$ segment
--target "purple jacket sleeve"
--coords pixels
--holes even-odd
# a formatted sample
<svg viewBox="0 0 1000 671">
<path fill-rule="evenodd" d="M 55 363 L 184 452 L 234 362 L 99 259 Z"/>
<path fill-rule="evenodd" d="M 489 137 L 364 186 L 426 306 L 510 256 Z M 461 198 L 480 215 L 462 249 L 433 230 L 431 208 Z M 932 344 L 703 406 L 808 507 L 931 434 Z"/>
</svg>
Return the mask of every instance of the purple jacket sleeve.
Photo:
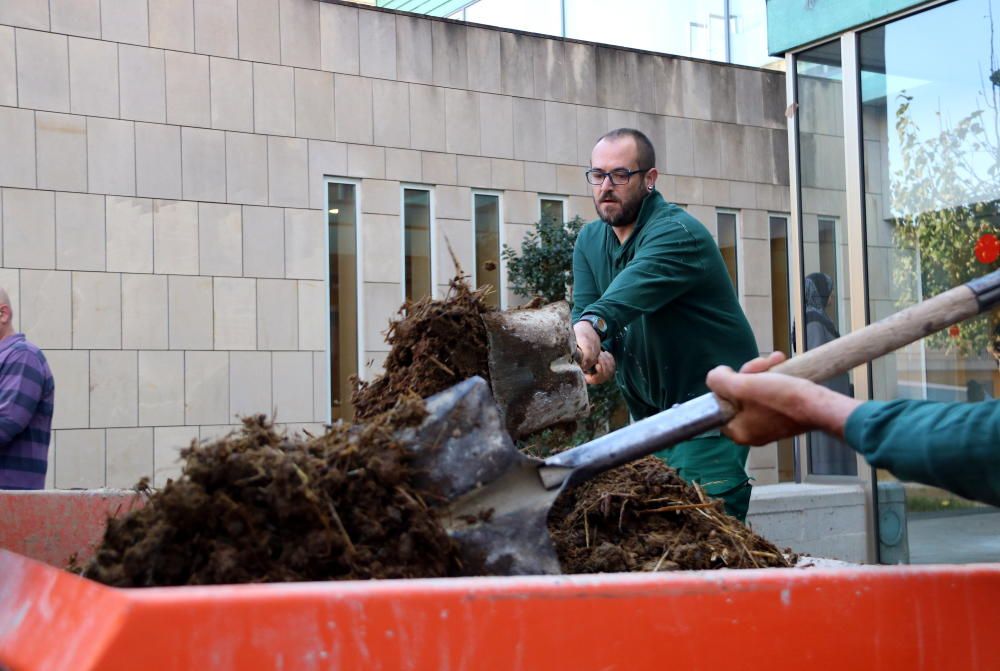
<svg viewBox="0 0 1000 671">
<path fill-rule="evenodd" d="M 8 444 L 22 431 L 28 426 L 44 391 L 44 376 L 41 363 L 32 352 L 25 350 L 13 352 L 4 362 L 0 375 L 0 445 Z"/>
</svg>

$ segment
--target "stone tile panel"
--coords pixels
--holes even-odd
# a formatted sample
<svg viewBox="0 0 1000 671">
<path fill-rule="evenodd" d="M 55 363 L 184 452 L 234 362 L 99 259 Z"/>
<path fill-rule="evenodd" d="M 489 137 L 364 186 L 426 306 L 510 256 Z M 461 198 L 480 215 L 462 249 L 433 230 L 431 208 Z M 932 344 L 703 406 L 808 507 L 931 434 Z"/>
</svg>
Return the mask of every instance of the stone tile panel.
<svg viewBox="0 0 1000 671">
<path fill-rule="evenodd" d="M 210 87 L 211 127 L 218 129 L 252 132 L 254 126 L 253 63 L 214 57 L 209 60 L 210 76 Z"/>
<path fill-rule="evenodd" d="M 136 195 L 157 198 L 181 198 L 182 192 L 181 128 L 157 124 L 135 123 L 136 176 Z"/>
<path fill-rule="evenodd" d="M 54 194 L 50 192 L 13 189 L 2 189 L 3 263 L 4 267 L 47 269 L 55 269 L 55 207 Z"/>
<path fill-rule="evenodd" d="M 480 94 L 481 152 L 484 156 L 503 158 L 514 158 L 514 139 L 513 98 L 489 94 Z"/>
<path fill-rule="evenodd" d="M 263 413 L 268 415 L 272 414 L 271 373 L 271 352 L 231 352 L 230 357 L 229 385 L 231 393 L 229 417 L 233 418 Z"/>
<path fill-rule="evenodd" d="M 279 278 L 284 277 L 284 246 L 285 242 L 284 231 L 284 212 L 280 208 L 244 207 L 242 223 L 243 227 L 243 265 L 244 275 L 251 277 L 270 277 Z"/>
<path fill-rule="evenodd" d="M 106 245 L 105 234 L 105 200 L 104 196 L 72 193 L 55 193 L 56 249 L 56 268 L 63 270 L 79 270 L 104 271 L 106 267 L 105 256 Z"/>
<path fill-rule="evenodd" d="M 226 133 L 226 197 L 229 202 L 256 205 L 266 205 L 268 200 L 268 153 L 267 136 L 242 133 Z"/>
<path fill-rule="evenodd" d="M 214 130 L 182 127 L 182 189 L 183 197 L 189 200 L 226 201 L 226 167 L 225 132 Z"/>
<path fill-rule="evenodd" d="M 217 352 L 192 351 L 185 353 L 185 423 L 190 425 L 223 424 L 229 420 L 229 352 Z"/>
<path fill-rule="evenodd" d="M 118 57 L 119 61 L 120 113 L 122 118 L 140 121 L 163 123 L 166 119 L 165 86 L 165 65 L 164 54 L 162 50 L 133 46 L 123 44 L 119 46 Z"/>
<path fill-rule="evenodd" d="M 19 103 L 20 107 L 58 112 L 70 112 L 68 43 L 66 36 L 26 30 L 18 29 L 15 36 Z"/>
<path fill-rule="evenodd" d="M 448 89 L 445 94 L 446 112 L 446 147 L 448 152 L 457 154 L 476 155 L 481 154 L 481 129 L 479 99 L 479 94 L 462 90 Z"/>
<path fill-rule="evenodd" d="M 108 194 L 128 196 L 135 195 L 136 187 L 135 123 L 128 121 L 92 117 L 87 119 L 87 166 L 88 190 L 92 193 Z"/>
<path fill-rule="evenodd" d="M 433 82 L 433 43 L 431 22 L 421 17 L 396 14 L 396 71 L 398 80 L 415 83 L 429 84 Z"/>
<path fill-rule="evenodd" d="M 455 89 L 469 89 L 468 65 L 467 28 L 463 25 L 436 21 L 431 23 L 432 29 L 432 75 L 434 84 Z"/>
<path fill-rule="evenodd" d="M 90 396 L 89 385 L 90 381 L 89 366 L 90 356 L 88 351 L 60 350 L 53 349 L 44 352 L 56 383 L 55 390 L 54 411 L 52 425 L 52 429 L 79 428 L 89 428 L 89 402 Z"/>
<path fill-rule="evenodd" d="M 242 261 L 243 254 L 242 209 L 239 205 L 201 203 L 198 205 L 199 249 L 200 275 L 229 276 L 237 277 L 243 274 Z"/>
<path fill-rule="evenodd" d="M 359 43 L 364 46 L 360 51 L 359 69 L 361 76 L 392 80 L 396 79 L 396 14 L 368 11 L 361 11 L 358 15 L 358 27 Z"/>
<path fill-rule="evenodd" d="M 269 204 L 275 206 L 298 207 L 307 207 L 309 199 L 308 162 L 308 145 L 305 139 L 275 137 L 268 137 L 268 184 Z"/>
<path fill-rule="evenodd" d="M 110 196 L 105 199 L 106 216 L 104 224 L 106 240 L 106 266 L 108 271 L 115 272 L 152 273 L 154 269 L 153 256 L 153 209 L 152 200 Z"/>
<path fill-rule="evenodd" d="M 237 21 L 237 0 L 194 0 L 195 44 L 195 51 L 199 53 L 230 58 L 238 58 L 239 51 Z"/>
<path fill-rule="evenodd" d="M 107 41 L 144 45 L 149 45 L 149 25 L 148 4 L 131 0 L 100 0 L 101 38 Z"/>
<path fill-rule="evenodd" d="M 54 487 L 61 489 L 83 489 L 104 487 L 106 483 L 105 472 L 106 455 L 105 434 L 104 429 L 81 429 L 77 430 L 63 430 L 58 433 L 58 443 L 53 464 L 50 460 L 49 468 L 54 470 Z"/>
<path fill-rule="evenodd" d="M 311 352 L 275 352 L 272 357 L 273 404 L 277 419 L 286 422 L 304 422 L 311 421 L 313 414 L 313 357 Z"/>
<path fill-rule="evenodd" d="M 256 292 L 256 285 L 259 280 L 243 278 L 215 277 L 214 282 L 214 344 L 216 349 L 225 350 L 257 350 L 256 327 L 259 323 L 256 310 L 257 301 Z"/>
<path fill-rule="evenodd" d="M 334 108 L 334 76 L 330 73 L 312 70 L 295 69 L 295 134 L 300 137 L 331 140 L 335 139 Z"/>
<path fill-rule="evenodd" d="M 260 317 L 257 321 L 257 350 L 298 350 L 298 282 L 294 280 L 280 280 L 258 279 L 257 284 L 257 313 Z"/>
<path fill-rule="evenodd" d="M 72 296 L 70 272 L 20 270 L 20 328 L 27 338 L 42 349 L 68 349 L 73 347 L 72 336 Z"/>
<path fill-rule="evenodd" d="M 134 488 L 142 477 L 153 479 L 153 428 L 113 428 L 106 431 L 106 486 L 110 488 L 123 489 Z"/>
<path fill-rule="evenodd" d="M 320 14 L 319 3 L 312 0 L 279 0 L 280 45 L 281 63 L 304 68 L 318 69 L 321 64 L 321 31 L 319 18 Z"/>
<path fill-rule="evenodd" d="M 68 39 L 70 96 L 70 111 L 75 114 L 79 114 L 114 118 L 119 116 L 119 84 L 118 45 L 102 41 L 72 37 Z M 2 32 L 0 32 L 0 82 L 3 82 L 3 65 Z M 0 103 L 4 102 L 3 87 L 0 83 Z M 9 104 L 15 104 L 12 99 Z"/>
<path fill-rule="evenodd" d="M 336 74 L 335 79 L 335 117 L 336 139 L 340 141 L 371 144 L 373 140 L 372 91 L 372 82 L 368 79 L 346 75 Z"/>
<path fill-rule="evenodd" d="M 212 349 L 214 333 L 213 316 L 213 282 L 211 277 L 185 276 L 169 276 L 168 284 L 169 347 L 175 350 Z"/>
<path fill-rule="evenodd" d="M 260 63 L 254 63 L 253 68 L 254 117 L 254 130 L 258 133 L 291 136 L 295 135 L 295 91 L 294 72 L 293 68 Z"/>
<path fill-rule="evenodd" d="M 359 41 L 359 10 L 354 7 L 323 3 L 319 3 L 321 43 L 321 69 L 329 71 L 357 75 L 359 71 L 360 50 Z"/>
<path fill-rule="evenodd" d="M 279 31 L 280 20 L 278 0 L 239 0 L 237 7 L 239 59 L 272 63 L 279 63 L 281 58 L 281 41 Z"/>
<path fill-rule="evenodd" d="M 180 201 L 154 200 L 153 204 L 154 270 L 157 274 L 182 274 L 197 275 L 199 270 L 198 204 L 194 202 Z"/>
<path fill-rule="evenodd" d="M 124 274 L 122 278 L 122 346 L 126 349 L 151 349 L 164 350 L 168 348 L 168 277 L 160 275 L 136 275 Z"/>
<path fill-rule="evenodd" d="M 171 51 L 166 51 L 164 55 L 165 63 L 166 95 L 166 117 L 169 124 L 209 127 L 211 123 L 211 106 L 209 60 L 208 56 Z"/>
<path fill-rule="evenodd" d="M 78 116 L 43 112 L 37 112 L 35 116 L 36 124 L 35 130 L 37 159 L 38 188 L 47 189 L 83 192 L 87 191 L 87 139 L 86 118 Z"/>
<path fill-rule="evenodd" d="M 120 349 L 122 345 L 122 288 L 120 275 L 112 273 L 72 272 L 72 313 L 73 349 Z M 92 401 L 92 419 L 94 410 Z"/>
<path fill-rule="evenodd" d="M 193 2 L 187 0 L 149 0 L 148 4 L 149 32 L 149 42 L 151 46 L 183 52 L 189 52 L 194 50 L 195 31 Z"/>
</svg>

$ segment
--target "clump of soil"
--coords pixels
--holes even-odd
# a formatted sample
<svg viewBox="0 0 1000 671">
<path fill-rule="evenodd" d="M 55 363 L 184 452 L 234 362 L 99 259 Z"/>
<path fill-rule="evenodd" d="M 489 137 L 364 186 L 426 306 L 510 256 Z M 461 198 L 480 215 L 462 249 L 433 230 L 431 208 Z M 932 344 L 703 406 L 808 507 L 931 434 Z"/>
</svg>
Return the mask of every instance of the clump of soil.
<svg viewBox="0 0 1000 671">
<path fill-rule="evenodd" d="M 336 425 L 322 437 L 290 437 L 279 435 L 263 416 L 247 418 L 240 432 L 209 443 L 183 450 L 183 476 L 150 495 L 146 505 L 108 523 L 104 539 L 82 575 L 109 585 L 127 587 L 349 579 L 434 577 L 456 573 L 457 557 L 453 544 L 437 522 L 433 511 L 413 485 L 408 453 L 398 445 L 392 433 L 398 428 L 419 424 L 426 412 L 419 397 L 407 395 L 390 411 L 358 426 Z"/>
<path fill-rule="evenodd" d="M 359 382 L 352 396 L 356 421 L 362 421 L 389 410 L 403 393 L 412 393 L 425 398 L 476 375 L 489 381 L 487 332 L 480 314 L 492 310 L 482 299 L 490 287 L 473 290 L 459 275 L 451 281 L 448 296 L 443 300 L 434 300 L 428 297 L 415 302 L 407 302 L 400 310 L 400 319 L 391 322 L 385 339 L 392 348 L 384 363 L 385 373 L 370 382 Z"/>
<path fill-rule="evenodd" d="M 708 498 L 699 487 L 685 482 L 662 461 L 654 457 L 647 457 L 603 474 L 562 494 L 556 502 L 549 517 L 549 526 L 564 573 L 581 573 L 783 567 L 794 566 L 794 557 L 789 560 L 773 545 L 724 512 L 722 500 Z"/>
</svg>

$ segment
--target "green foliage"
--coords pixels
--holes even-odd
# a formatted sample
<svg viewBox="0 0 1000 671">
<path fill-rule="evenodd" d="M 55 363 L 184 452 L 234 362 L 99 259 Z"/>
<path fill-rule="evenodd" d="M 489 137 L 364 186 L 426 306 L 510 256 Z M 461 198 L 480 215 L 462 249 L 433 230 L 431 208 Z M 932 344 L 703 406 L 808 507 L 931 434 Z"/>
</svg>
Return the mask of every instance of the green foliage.
<svg viewBox="0 0 1000 671">
<path fill-rule="evenodd" d="M 562 223 L 544 217 L 524 239 L 520 255 L 511 247 L 504 245 L 503 256 L 507 266 L 508 283 L 516 295 L 527 298 L 540 297 L 547 303 L 571 298 L 573 251 L 576 239 L 585 222 L 577 216 L 570 222 Z M 588 387 L 591 409 L 590 415 L 578 423 L 575 432 L 571 436 L 563 426 L 543 431 L 532 438 L 524 448 L 537 456 L 545 456 L 565 448 L 568 444 L 581 444 L 624 424 L 628 420 L 623 398 L 615 383 L 610 383 Z"/>
<path fill-rule="evenodd" d="M 996 200 L 1000 171 L 996 142 L 990 139 L 982 121 L 983 110 L 976 110 L 948 128 L 943 125 L 939 133 L 929 139 L 922 139 L 919 128 L 910 115 L 911 96 L 901 95 L 895 125 L 901 156 L 900 168 L 891 175 L 892 201 L 896 212 L 894 234 L 899 255 L 894 266 L 894 279 L 901 306 L 907 306 L 997 269 L 1000 263 L 982 264 L 975 257 L 975 243 L 985 233 L 1000 234 L 1000 201 Z M 985 351 L 990 343 L 990 319 L 987 315 L 963 324 L 957 337 L 944 332 L 928 338 L 932 347 L 969 355 Z"/>
</svg>

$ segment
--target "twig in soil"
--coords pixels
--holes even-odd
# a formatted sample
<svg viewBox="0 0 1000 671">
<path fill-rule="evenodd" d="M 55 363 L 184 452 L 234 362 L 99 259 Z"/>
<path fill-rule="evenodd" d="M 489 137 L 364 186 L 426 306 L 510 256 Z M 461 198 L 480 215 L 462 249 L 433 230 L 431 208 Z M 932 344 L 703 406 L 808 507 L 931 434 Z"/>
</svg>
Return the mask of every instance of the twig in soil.
<svg viewBox="0 0 1000 671">
<path fill-rule="evenodd" d="M 680 531 L 675 535 L 673 543 L 664 551 L 654 568 L 652 572 L 657 572 L 663 561 L 673 552 L 683 535 L 689 521 L 685 520 L 681 527 Z"/>
<path fill-rule="evenodd" d="M 452 370 L 432 355 L 428 353 L 429 354 L 424 355 L 433 363 L 443 370 L 443 371 L 454 378 L 456 374 Z"/>
<path fill-rule="evenodd" d="M 623 518 L 626 506 L 629 500 L 628 497 L 623 500 L 620 509 L 618 524 L 618 530 L 622 531 Z"/>
<path fill-rule="evenodd" d="M 585 547 L 589 549 L 590 547 L 589 530 L 588 517 L 586 509 L 583 514 L 583 518 L 585 531 Z"/>
<path fill-rule="evenodd" d="M 638 514 L 645 514 L 665 512 L 686 510 L 707 508 L 713 506 L 714 502 L 709 501 L 704 503 L 692 504 L 681 504 L 668 506 L 652 509 L 647 509 L 638 511 Z"/>
<path fill-rule="evenodd" d="M 336 509 L 332 502 L 328 502 L 328 504 L 331 514 L 344 538 L 349 549 L 352 554 L 356 554 L 356 549 Z"/>
</svg>

